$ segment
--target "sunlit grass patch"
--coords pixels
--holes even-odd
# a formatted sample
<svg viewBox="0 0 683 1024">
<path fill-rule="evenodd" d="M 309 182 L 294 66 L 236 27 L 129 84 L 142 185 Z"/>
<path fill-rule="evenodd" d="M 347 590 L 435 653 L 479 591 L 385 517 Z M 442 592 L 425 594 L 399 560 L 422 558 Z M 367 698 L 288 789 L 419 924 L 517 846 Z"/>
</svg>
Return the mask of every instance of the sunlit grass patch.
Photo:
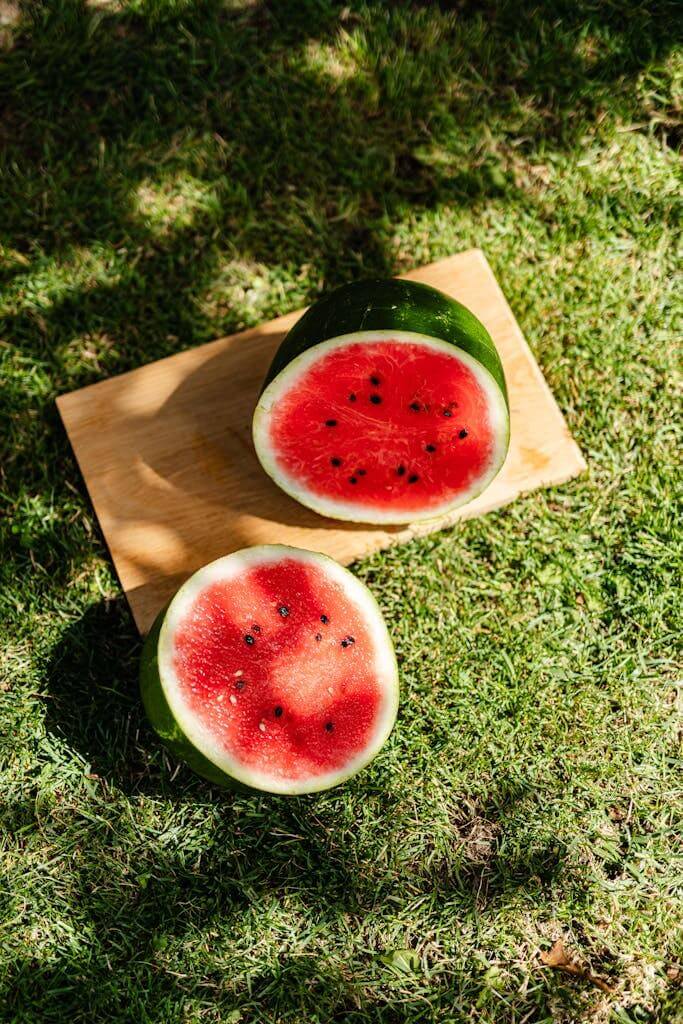
<svg viewBox="0 0 683 1024">
<path fill-rule="evenodd" d="M 5 315 L 13 315 L 22 310 L 47 311 L 72 295 L 90 291 L 101 286 L 113 288 L 119 283 L 128 266 L 127 253 L 118 251 L 112 246 L 96 244 L 92 247 L 74 246 L 56 256 L 33 258 L 22 255 L 13 259 L 10 252 L 8 259 L 18 271 L 0 299 L 0 312 Z"/>
<path fill-rule="evenodd" d="M 245 327 L 253 326 L 278 314 L 284 303 L 290 304 L 297 294 L 304 296 L 308 267 L 304 265 L 300 270 L 301 283 L 292 279 L 291 274 L 284 268 L 269 266 L 242 259 L 237 259 L 225 263 L 219 270 L 198 303 L 198 307 L 203 316 L 213 322 Z"/>
<path fill-rule="evenodd" d="M 211 186 L 190 175 L 180 174 L 158 182 L 152 179 L 145 180 L 136 188 L 135 212 L 153 233 L 165 234 L 172 229 L 180 229 L 190 227 L 198 213 L 219 212 L 220 206 Z"/>
<path fill-rule="evenodd" d="M 335 82 L 341 83 L 354 78 L 360 72 L 358 66 L 353 57 L 352 48 L 348 45 L 347 38 L 342 36 L 333 43 L 322 43 L 317 40 L 309 40 L 306 49 L 306 58 L 310 68 L 314 71 L 328 77 Z"/>
</svg>

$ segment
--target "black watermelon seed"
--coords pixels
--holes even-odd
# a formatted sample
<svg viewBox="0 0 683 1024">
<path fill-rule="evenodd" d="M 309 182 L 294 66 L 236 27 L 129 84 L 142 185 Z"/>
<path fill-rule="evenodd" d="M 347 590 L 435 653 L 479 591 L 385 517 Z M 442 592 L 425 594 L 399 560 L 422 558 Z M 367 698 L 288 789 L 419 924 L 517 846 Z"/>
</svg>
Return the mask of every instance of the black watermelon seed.
<svg viewBox="0 0 683 1024">
<path fill-rule="evenodd" d="M 255 624 L 253 625 L 252 626 L 252 632 L 253 632 L 257 634 L 261 632 L 261 629 L 259 625 Z"/>
<path fill-rule="evenodd" d="M 350 393 L 349 396 L 349 401 L 354 402 L 356 401 L 356 397 L 357 397 L 355 393 Z"/>
<path fill-rule="evenodd" d="M 444 409 L 443 412 L 443 416 L 448 418 L 452 417 L 452 411 L 449 409 Z"/>
<path fill-rule="evenodd" d="M 370 401 L 371 403 L 376 405 L 380 404 L 382 400 L 380 395 L 376 394 L 372 394 L 370 397 Z"/>
<path fill-rule="evenodd" d="M 411 474 L 408 478 L 408 484 L 412 484 L 417 482 L 419 478 L 417 474 Z"/>
<path fill-rule="evenodd" d="M 289 614 L 289 608 L 283 605 L 278 608 L 279 614 L 283 617 L 287 617 Z"/>
<path fill-rule="evenodd" d="M 325 725 L 325 730 L 328 732 L 332 732 L 334 727 L 332 722 L 328 721 Z"/>
<path fill-rule="evenodd" d="M 468 431 L 464 428 L 459 431 L 459 435 L 458 435 L 460 439 L 465 439 L 468 435 Z"/>
<path fill-rule="evenodd" d="M 347 639 L 343 639 L 341 642 L 342 649 L 343 648 L 347 648 L 349 645 L 349 643 Z"/>
<path fill-rule="evenodd" d="M 328 427 L 334 427 L 338 424 L 336 419 L 329 419 L 325 421 L 325 425 Z"/>
<path fill-rule="evenodd" d="M 349 481 L 350 483 L 355 485 L 357 483 L 357 479 L 355 476 L 351 476 L 349 479 Z"/>
<path fill-rule="evenodd" d="M 379 377 L 375 375 L 371 375 L 369 379 L 370 379 L 371 384 L 376 387 L 380 386 L 380 381 Z"/>
<path fill-rule="evenodd" d="M 255 639 L 252 635 L 248 634 L 247 633 L 244 637 L 245 642 L 249 645 L 253 645 L 255 643 Z"/>
<path fill-rule="evenodd" d="M 319 642 L 322 640 L 322 635 L 319 633 L 315 635 L 315 639 L 318 643 Z"/>
<path fill-rule="evenodd" d="M 337 467 L 341 466 L 342 465 L 342 461 L 340 458 L 336 457 L 332 457 L 330 461 L 332 466 Z"/>
<path fill-rule="evenodd" d="M 327 624 L 329 621 L 328 615 L 323 614 L 320 616 L 320 620 L 323 624 Z"/>
<path fill-rule="evenodd" d="M 366 474 L 366 470 L 361 468 L 356 471 L 356 475 L 359 476 L 365 476 Z"/>
<path fill-rule="evenodd" d="M 436 449 L 436 445 L 432 444 L 427 444 L 425 450 L 428 452 L 432 453 L 437 450 Z"/>
<path fill-rule="evenodd" d="M 274 716 L 278 718 L 282 716 L 283 712 L 283 708 L 280 706 L 276 706 L 274 709 Z"/>
<path fill-rule="evenodd" d="M 420 411 L 420 404 L 416 401 L 415 401 L 411 403 L 410 404 L 409 408 L 414 411 Z"/>
<path fill-rule="evenodd" d="M 238 680 L 235 684 L 235 688 L 239 691 L 243 690 L 245 686 L 245 681 L 243 680 Z"/>
<path fill-rule="evenodd" d="M 348 643 L 353 644 L 355 643 L 355 639 L 354 637 L 349 635 L 346 639 L 347 639 Z"/>
<path fill-rule="evenodd" d="M 405 466 L 402 464 L 397 467 L 396 471 L 397 475 L 402 476 L 404 475 L 406 471 Z"/>
</svg>

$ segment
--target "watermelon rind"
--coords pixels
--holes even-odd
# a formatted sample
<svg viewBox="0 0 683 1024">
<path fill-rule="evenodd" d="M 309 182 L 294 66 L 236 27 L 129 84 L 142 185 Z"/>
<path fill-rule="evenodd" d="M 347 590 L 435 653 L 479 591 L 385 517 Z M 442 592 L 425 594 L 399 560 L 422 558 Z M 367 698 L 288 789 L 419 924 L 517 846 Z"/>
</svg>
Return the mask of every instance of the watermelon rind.
<svg viewBox="0 0 683 1024">
<path fill-rule="evenodd" d="M 211 782 L 228 788 L 243 789 L 236 780 L 222 771 L 196 748 L 184 733 L 172 713 L 160 677 L 158 659 L 158 643 L 167 608 L 159 613 L 144 643 L 140 667 L 140 686 L 143 703 L 149 720 L 155 731 L 169 751 L 179 759 L 183 761 L 199 775 Z"/>
<path fill-rule="evenodd" d="M 461 303 L 431 286 L 408 280 L 391 278 L 357 281 L 340 287 L 311 306 L 290 330 L 280 345 L 267 372 L 253 418 L 252 431 L 256 454 L 264 470 L 282 490 L 305 506 L 322 515 L 347 521 L 380 525 L 417 523 L 443 517 L 481 494 L 501 469 L 509 446 L 509 405 L 505 377 L 499 354 L 489 333 L 476 316 Z M 424 343 L 457 356 L 473 371 L 489 397 L 496 443 L 489 471 L 470 489 L 437 506 L 431 506 L 421 512 L 373 508 L 367 504 L 347 502 L 317 494 L 291 475 L 279 464 L 271 443 L 268 430 L 271 411 L 280 394 L 291 386 L 299 375 L 334 346 L 381 339 Z"/>
<path fill-rule="evenodd" d="M 240 550 L 218 559 L 197 571 L 178 591 L 167 607 L 160 612 L 144 643 L 140 669 L 140 685 L 143 704 L 150 722 L 164 744 L 175 756 L 184 761 L 198 774 L 213 783 L 240 791 L 262 791 L 288 796 L 293 796 L 326 790 L 345 782 L 369 764 L 384 744 L 392 729 L 397 715 L 399 695 L 398 668 L 393 645 L 379 607 L 369 589 L 348 570 L 327 555 L 284 545 L 263 545 Z M 370 742 L 358 756 L 341 770 L 306 779 L 281 780 L 250 770 L 230 757 L 187 709 L 183 706 L 172 662 L 174 631 L 182 621 L 198 593 L 213 582 L 227 579 L 252 566 L 289 558 L 318 565 L 342 587 L 362 610 L 377 646 L 378 662 L 376 666 L 387 695 L 383 713 Z"/>
</svg>

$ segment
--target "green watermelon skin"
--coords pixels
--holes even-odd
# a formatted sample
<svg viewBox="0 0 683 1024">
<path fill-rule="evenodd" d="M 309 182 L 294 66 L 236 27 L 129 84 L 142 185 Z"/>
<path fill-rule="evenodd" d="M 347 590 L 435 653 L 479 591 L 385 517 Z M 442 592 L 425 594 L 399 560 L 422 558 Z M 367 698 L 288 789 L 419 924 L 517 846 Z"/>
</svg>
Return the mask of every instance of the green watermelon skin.
<svg viewBox="0 0 683 1024">
<path fill-rule="evenodd" d="M 370 279 L 344 285 L 324 297 L 309 308 L 287 334 L 276 353 L 266 376 L 261 392 L 297 357 L 312 347 L 327 339 L 362 331 L 408 331 L 446 341 L 469 354 L 488 370 L 498 385 L 509 409 L 507 390 L 502 364 L 493 340 L 482 323 L 462 304 L 430 286 L 417 282 L 392 278 L 388 279 Z"/>
</svg>

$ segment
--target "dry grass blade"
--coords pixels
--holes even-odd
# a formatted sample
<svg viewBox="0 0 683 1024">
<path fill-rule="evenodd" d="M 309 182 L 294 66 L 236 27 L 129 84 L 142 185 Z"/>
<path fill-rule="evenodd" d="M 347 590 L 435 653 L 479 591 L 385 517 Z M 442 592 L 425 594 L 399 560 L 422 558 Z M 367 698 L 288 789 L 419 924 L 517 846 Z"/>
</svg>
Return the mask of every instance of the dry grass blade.
<svg viewBox="0 0 683 1024">
<path fill-rule="evenodd" d="M 565 973 L 573 975 L 589 982 L 608 994 L 612 994 L 614 990 L 607 982 L 576 962 L 567 951 L 562 940 L 558 938 L 549 951 L 541 951 L 540 956 L 541 961 L 545 966 L 563 971 Z"/>
</svg>

